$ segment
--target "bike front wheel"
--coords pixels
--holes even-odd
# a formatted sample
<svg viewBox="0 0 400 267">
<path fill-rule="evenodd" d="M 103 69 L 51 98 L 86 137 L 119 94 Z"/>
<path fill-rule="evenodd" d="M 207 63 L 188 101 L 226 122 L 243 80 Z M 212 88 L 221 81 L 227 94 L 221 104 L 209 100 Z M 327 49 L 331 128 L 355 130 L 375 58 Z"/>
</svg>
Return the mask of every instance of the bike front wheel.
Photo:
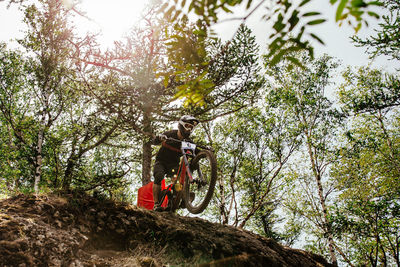
<svg viewBox="0 0 400 267">
<path fill-rule="evenodd" d="M 196 169 L 192 171 L 192 175 L 193 181 L 190 181 L 188 174 L 185 178 L 184 191 L 184 199 L 187 210 L 193 214 L 197 214 L 203 211 L 207 206 L 212 198 L 217 178 L 217 164 L 216 159 L 214 155 L 211 151 L 207 150 L 202 150 L 194 157 L 192 161 L 191 166 L 196 166 Z"/>
</svg>

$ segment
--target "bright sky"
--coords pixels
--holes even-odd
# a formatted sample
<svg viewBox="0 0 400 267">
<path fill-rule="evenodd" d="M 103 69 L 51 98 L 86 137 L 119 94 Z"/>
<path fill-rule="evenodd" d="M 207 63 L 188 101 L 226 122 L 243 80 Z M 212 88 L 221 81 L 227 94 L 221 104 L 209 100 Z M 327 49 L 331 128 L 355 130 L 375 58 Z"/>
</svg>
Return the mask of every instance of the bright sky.
<svg viewBox="0 0 400 267">
<path fill-rule="evenodd" d="M 311 11 L 318 11 L 325 15 L 328 21 L 317 26 L 309 27 L 309 31 L 320 37 L 325 42 L 325 46 L 310 38 L 315 48 L 315 55 L 319 56 L 326 53 L 337 58 L 343 62 L 343 66 L 349 65 L 354 66 L 364 66 L 369 65 L 370 61 L 365 53 L 365 48 L 359 48 L 354 46 L 350 41 L 350 37 L 355 33 L 353 29 L 346 25 L 339 27 L 334 20 L 337 7 L 329 5 L 328 0 L 321 0 L 317 1 L 312 1 L 308 8 Z M 261 20 L 264 10 L 261 9 L 249 18 L 246 23 L 251 29 L 255 35 L 263 53 L 266 50 L 267 38 L 271 33 L 271 24 Z M 241 21 L 230 21 L 228 22 L 217 24 L 218 33 L 222 33 L 225 38 L 231 38 Z M 372 62 L 372 66 L 382 68 L 388 71 L 395 71 L 395 69 L 400 67 L 397 63 L 393 62 L 382 56 L 376 59 Z M 370 36 L 374 34 L 374 29 L 380 21 L 371 17 L 368 19 L 369 27 L 362 27 L 358 34 L 361 38 Z M 377 8 L 373 10 L 378 13 L 381 11 Z"/>
<path fill-rule="evenodd" d="M 119 39 L 125 33 L 139 20 L 141 12 L 148 0 L 81 0 L 80 9 L 86 12 L 86 15 L 92 19 L 92 20 L 77 16 L 77 20 L 76 27 L 83 33 L 89 31 L 102 33 L 102 37 L 100 40 L 106 47 L 112 45 L 114 41 Z M 19 38 L 23 36 L 22 30 L 24 26 L 22 22 L 23 14 L 17 10 L 16 5 L 12 5 L 10 9 L 6 9 L 7 4 L 4 2 L 0 2 L 0 41 L 8 41 L 12 38 Z M 62 0 L 67 6 L 70 1 L 68 0 Z"/>
<path fill-rule="evenodd" d="M 141 12 L 148 1 L 144 0 L 83 0 L 82 2 L 81 9 L 86 11 L 88 16 L 93 19 L 93 23 L 85 19 L 81 18 L 82 24 L 77 24 L 82 26 L 81 30 L 90 29 L 97 31 L 101 31 L 103 35 L 102 42 L 105 46 L 109 46 L 113 44 L 113 41 L 117 40 L 127 32 L 131 28 L 135 25 L 140 18 Z"/>
<path fill-rule="evenodd" d="M 154 0 L 82 0 L 81 8 L 94 20 L 90 21 L 82 18 L 81 17 L 77 26 L 82 32 L 90 31 L 102 32 L 103 36 L 100 41 L 106 48 L 113 44 L 114 40 L 118 40 L 124 33 L 138 21 L 141 11 L 147 2 Z M 368 64 L 369 60 L 367 56 L 364 52 L 364 48 L 356 48 L 350 42 L 349 37 L 355 32 L 349 27 L 344 26 L 340 28 L 333 22 L 335 8 L 329 5 L 327 0 L 323 1 L 312 1 L 313 5 L 309 9 L 316 10 L 321 10 L 331 20 L 321 26 L 316 26 L 314 32 L 325 41 L 326 45 L 324 46 L 315 43 L 316 55 L 327 53 L 343 61 L 343 65 L 359 66 Z M 22 13 L 18 12 L 14 4 L 10 9 L 6 9 L 6 3 L 0 0 L 0 41 L 8 41 L 12 38 L 23 37 Z M 248 21 L 248 24 L 255 34 L 260 45 L 265 49 L 266 39 L 270 25 L 260 21 L 260 14 L 255 13 Z M 215 28 L 222 38 L 226 40 L 232 37 L 239 23 L 230 21 L 217 25 Z M 373 66 L 378 66 L 390 71 L 393 71 L 397 67 L 394 62 L 390 62 L 384 58 L 380 58 L 374 62 Z M 373 33 L 373 27 L 363 27 L 359 33 L 362 36 L 367 36 Z M 371 18 L 370 21 L 371 26 L 376 26 L 377 22 Z M 67 3 L 70 0 L 62 0 Z"/>
</svg>

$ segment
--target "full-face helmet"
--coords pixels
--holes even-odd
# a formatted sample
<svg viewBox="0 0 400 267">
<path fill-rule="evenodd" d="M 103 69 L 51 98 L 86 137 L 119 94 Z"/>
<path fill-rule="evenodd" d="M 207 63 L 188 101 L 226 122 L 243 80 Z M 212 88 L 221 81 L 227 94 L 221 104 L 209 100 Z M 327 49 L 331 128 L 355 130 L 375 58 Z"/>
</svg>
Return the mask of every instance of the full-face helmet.
<svg viewBox="0 0 400 267">
<path fill-rule="evenodd" d="M 178 123 L 178 128 L 184 138 L 188 138 L 195 127 L 199 122 L 200 121 L 196 118 L 190 115 L 185 115 L 181 117 Z"/>
</svg>

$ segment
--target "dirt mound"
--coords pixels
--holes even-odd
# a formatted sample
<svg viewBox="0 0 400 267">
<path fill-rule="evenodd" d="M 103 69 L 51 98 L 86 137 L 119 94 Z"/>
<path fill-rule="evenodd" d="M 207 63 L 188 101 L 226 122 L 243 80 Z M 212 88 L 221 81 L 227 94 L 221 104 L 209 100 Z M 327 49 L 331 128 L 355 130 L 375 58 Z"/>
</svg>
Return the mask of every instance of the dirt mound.
<svg viewBox="0 0 400 267">
<path fill-rule="evenodd" d="M 166 265 L 239 266 L 329 266 L 325 259 L 317 255 L 283 246 L 274 241 L 243 230 L 211 223 L 198 218 L 183 217 L 169 213 L 157 213 L 121 203 L 98 199 L 82 194 L 72 194 L 61 196 L 31 196 L 21 195 L 0 201 L 0 266 L 162 266 Z"/>
</svg>

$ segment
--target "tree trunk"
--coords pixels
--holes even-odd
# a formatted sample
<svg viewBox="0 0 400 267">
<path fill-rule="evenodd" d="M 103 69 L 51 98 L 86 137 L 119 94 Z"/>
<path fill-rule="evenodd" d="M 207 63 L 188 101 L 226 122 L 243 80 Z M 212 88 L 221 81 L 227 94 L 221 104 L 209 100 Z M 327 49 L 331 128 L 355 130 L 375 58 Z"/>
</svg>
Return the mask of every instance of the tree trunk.
<svg viewBox="0 0 400 267">
<path fill-rule="evenodd" d="M 319 199 L 323 214 L 324 226 L 325 229 L 323 229 L 328 238 L 328 242 L 331 259 L 334 266 L 338 266 L 337 259 L 335 253 L 335 249 L 332 232 L 328 218 L 328 214 L 325 202 L 324 194 L 321 179 L 322 178 L 320 173 L 317 168 L 317 166 L 315 160 L 315 156 L 312 150 L 312 146 L 310 142 L 308 135 L 307 137 L 308 139 L 307 143 L 308 151 L 310 159 L 312 166 L 313 173 L 317 183 Z"/>
<path fill-rule="evenodd" d="M 39 184 L 41 179 L 42 161 L 42 149 L 43 143 L 44 133 L 43 129 L 40 129 L 38 135 L 37 145 L 36 149 L 35 164 L 34 186 L 34 190 L 35 194 L 38 194 L 39 192 Z"/>
<path fill-rule="evenodd" d="M 151 161 L 152 155 L 151 144 L 152 144 L 148 137 L 145 137 L 143 141 L 142 149 L 143 153 L 142 158 L 142 185 L 145 185 L 151 181 Z M 145 111 L 143 120 L 144 132 L 150 135 L 152 132 L 151 126 L 151 122 L 147 112 L 146 113 Z"/>
<path fill-rule="evenodd" d="M 75 155 L 71 155 L 67 162 L 67 165 L 66 169 L 64 173 L 64 177 L 62 185 L 62 189 L 65 191 L 69 191 L 72 178 L 72 171 L 76 161 L 76 157 Z"/>
<path fill-rule="evenodd" d="M 226 225 L 228 222 L 228 216 L 226 210 L 226 200 L 224 188 L 223 179 L 218 179 L 219 183 L 220 196 L 221 200 L 220 206 L 219 208 L 220 210 L 221 224 Z"/>
<path fill-rule="evenodd" d="M 77 143 L 77 139 L 75 138 L 73 138 L 71 146 L 72 150 L 69 157 L 67 161 L 67 165 L 63 176 L 64 176 L 62 180 L 62 189 L 65 191 L 69 191 L 70 187 L 72 171 L 76 161 L 76 153 L 75 155 L 76 150 L 75 147 Z"/>
<path fill-rule="evenodd" d="M 142 185 L 145 185 L 151 181 L 151 155 L 152 157 L 151 150 L 151 142 L 149 141 L 144 141 L 143 143 L 143 147 L 142 166 Z"/>
</svg>

